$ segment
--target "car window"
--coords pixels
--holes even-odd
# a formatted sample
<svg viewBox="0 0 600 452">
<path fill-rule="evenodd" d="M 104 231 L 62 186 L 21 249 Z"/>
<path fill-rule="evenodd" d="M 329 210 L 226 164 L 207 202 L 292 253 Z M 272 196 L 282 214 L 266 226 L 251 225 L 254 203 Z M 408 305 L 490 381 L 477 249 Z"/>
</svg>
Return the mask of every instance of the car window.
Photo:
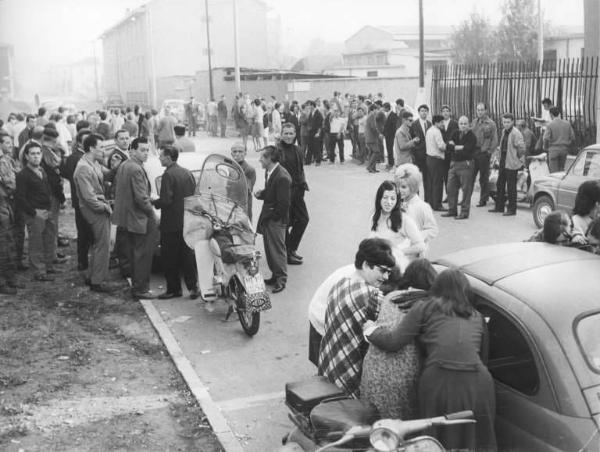
<svg viewBox="0 0 600 452">
<path fill-rule="evenodd" d="M 596 372 L 600 372 L 600 342 L 599 338 L 600 324 L 600 313 L 598 313 L 593 315 L 587 316 L 579 320 L 576 326 L 576 333 L 579 344 L 589 366 Z"/>
<path fill-rule="evenodd" d="M 485 318 L 489 333 L 489 351 L 488 368 L 494 379 L 526 395 L 534 395 L 538 390 L 540 381 L 532 350 L 521 329 L 508 316 L 487 304 L 479 303 L 478 308 Z"/>
<path fill-rule="evenodd" d="M 574 164 L 570 172 L 573 176 L 580 176 L 596 178 L 600 178 L 600 152 L 592 151 L 587 151 L 581 155 Z"/>
</svg>

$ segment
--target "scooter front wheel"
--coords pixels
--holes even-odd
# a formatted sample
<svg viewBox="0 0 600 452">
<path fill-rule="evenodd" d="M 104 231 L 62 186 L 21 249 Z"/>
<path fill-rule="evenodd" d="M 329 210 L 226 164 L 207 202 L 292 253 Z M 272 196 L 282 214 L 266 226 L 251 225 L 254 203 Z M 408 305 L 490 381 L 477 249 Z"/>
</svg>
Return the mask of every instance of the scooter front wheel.
<svg viewBox="0 0 600 452">
<path fill-rule="evenodd" d="M 232 278 L 230 295 L 234 298 L 236 304 L 238 317 L 242 327 L 245 333 L 250 336 L 254 336 L 258 332 L 260 325 L 260 311 L 249 312 L 246 308 L 244 289 L 239 282 Z"/>
</svg>

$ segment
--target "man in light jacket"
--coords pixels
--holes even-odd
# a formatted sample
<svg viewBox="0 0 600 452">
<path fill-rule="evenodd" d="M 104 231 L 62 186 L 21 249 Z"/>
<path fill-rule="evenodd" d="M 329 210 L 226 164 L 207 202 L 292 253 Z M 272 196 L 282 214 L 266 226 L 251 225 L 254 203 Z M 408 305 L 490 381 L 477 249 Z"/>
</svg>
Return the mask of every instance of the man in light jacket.
<svg viewBox="0 0 600 452">
<path fill-rule="evenodd" d="M 80 158 L 75 169 L 73 176 L 80 213 L 92 229 L 93 240 L 86 281 L 92 291 L 101 292 L 110 292 L 111 288 L 105 285 L 109 271 L 110 243 L 110 217 L 112 210 L 105 196 L 103 174 L 102 169 L 99 162 L 103 161 L 104 156 L 102 148 L 103 136 L 96 134 L 90 134 L 84 139 L 83 144 L 84 155 Z"/>
<path fill-rule="evenodd" d="M 517 190 L 517 176 L 518 172 L 523 166 L 523 159 L 525 152 L 525 146 L 522 134 L 514 125 L 514 116 L 510 113 L 505 113 L 502 118 L 503 130 L 500 141 L 499 152 L 499 173 L 497 181 L 497 191 L 495 208 L 488 211 L 491 212 L 503 213 L 504 216 L 512 216 L 516 215 Z M 504 211 L 507 194 L 508 204 L 506 212 Z"/>
<path fill-rule="evenodd" d="M 408 111 L 403 111 L 401 118 L 401 125 L 396 132 L 394 142 L 394 163 L 396 167 L 406 163 L 414 163 L 413 152 L 416 145 L 420 140 L 419 137 L 412 138 L 411 136 L 410 127 L 413 121 L 413 117 L 412 113 Z"/>
</svg>

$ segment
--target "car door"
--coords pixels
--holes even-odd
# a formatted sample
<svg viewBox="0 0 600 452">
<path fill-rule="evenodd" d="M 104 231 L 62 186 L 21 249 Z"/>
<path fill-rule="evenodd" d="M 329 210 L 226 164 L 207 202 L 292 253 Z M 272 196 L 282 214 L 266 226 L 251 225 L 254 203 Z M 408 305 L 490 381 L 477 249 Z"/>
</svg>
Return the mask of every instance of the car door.
<svg viewBox="0 0 600 452">
<path fill-rule="evenodd" d="M 592 149 L 585 149 L 579 155 L 571 167 L 565 175 L 559 185 L 557 196 L 557 208 L 561 210 L 571 211 L 574 205 L 578 187 L 585 181 L 591 179 L 600 179 L 600 151 Z"/>
<path fill-rule="evenodd" d="M 538 349 L 527 330 L 527 312 L 523 311 L 518 318 L 501 309 L 498 304 L 479 296 L 478 308 L 485 317 L 489 333 L 489 353 L 488 368 L 494 379 L 496 390 L 496 431 L 499 450 L 513 450 L 533 452 L 542 452 L 567 450 L 579 441 L 571 430 L 571 426 L 558 411 L 551 387 L 550 381 Z"/>
</svg>

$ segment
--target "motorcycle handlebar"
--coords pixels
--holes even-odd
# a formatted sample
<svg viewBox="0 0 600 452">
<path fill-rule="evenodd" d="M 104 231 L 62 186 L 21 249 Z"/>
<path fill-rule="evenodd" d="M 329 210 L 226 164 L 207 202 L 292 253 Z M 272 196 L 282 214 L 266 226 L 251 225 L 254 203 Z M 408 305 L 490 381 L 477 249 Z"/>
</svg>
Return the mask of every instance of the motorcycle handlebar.
<svg viewBox="0 0 600 452">
<path fill-rule="evenodd" d="M 464 410 L 466 411 L 462 411 L 449 414 L 444 417 L 448 420 L 468 419 L 471 419 L 473 416 L 473 411 L 469 410 Z"/>
</svg>

